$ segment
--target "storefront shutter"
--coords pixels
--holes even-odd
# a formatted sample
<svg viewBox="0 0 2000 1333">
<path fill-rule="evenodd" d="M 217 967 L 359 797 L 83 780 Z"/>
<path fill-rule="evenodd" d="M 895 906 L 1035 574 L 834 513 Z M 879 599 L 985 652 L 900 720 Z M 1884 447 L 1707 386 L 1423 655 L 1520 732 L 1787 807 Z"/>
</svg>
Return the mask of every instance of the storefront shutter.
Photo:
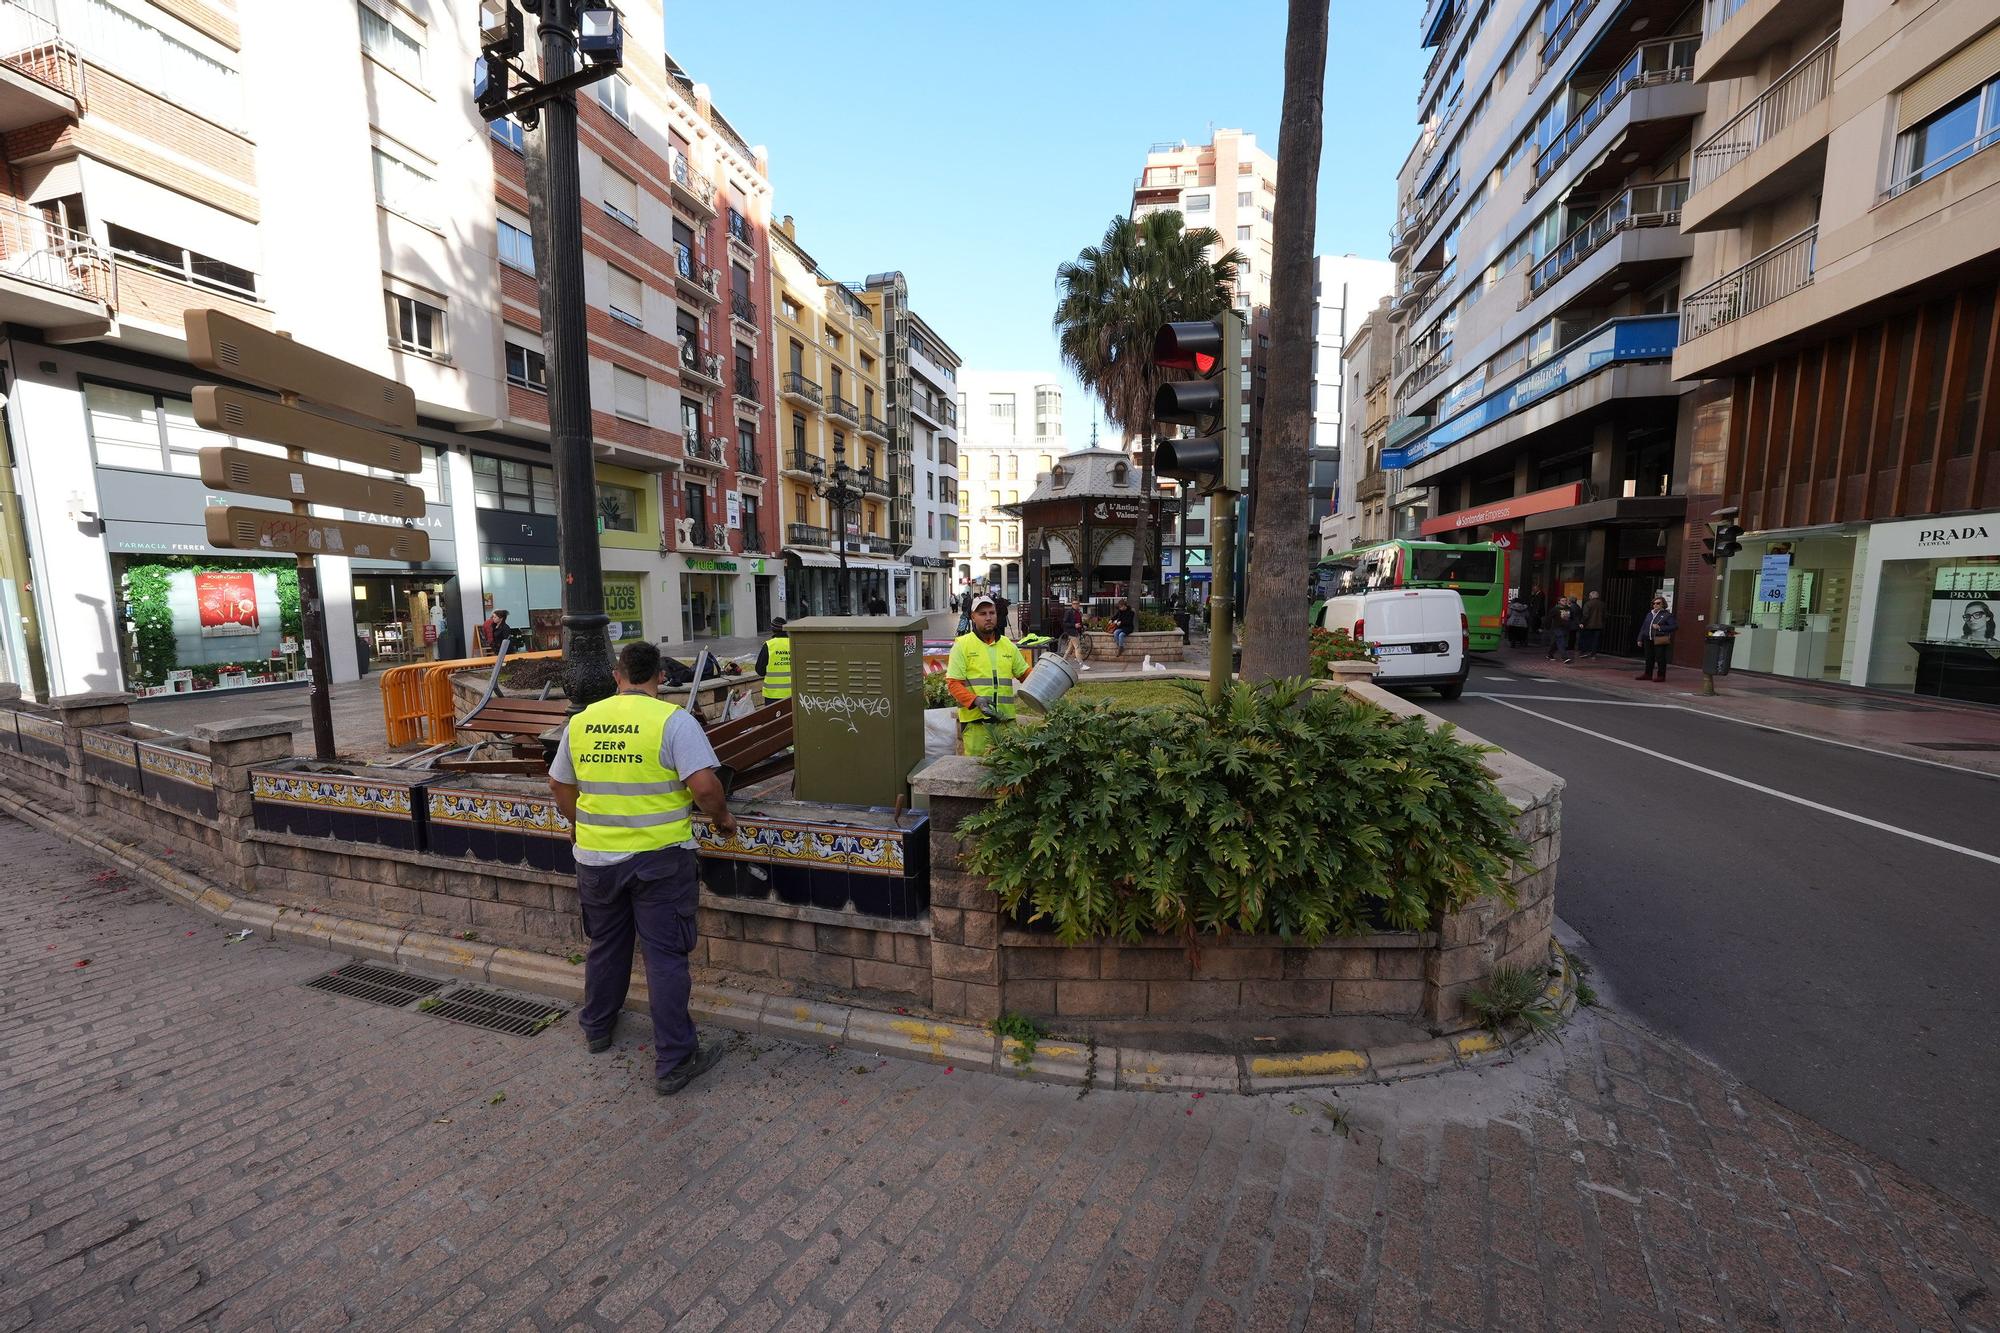
<svg viewBox="0 0 2000 1333">
<path fill-rule="evenodd" d="M 2000 72 L 2000 25 L 1996 25 L 1920 77 L 1902 91 L 1899 99 L 1897 128 L 1899 133 L 1907 131 L 1959 97 Z"/>
</svg>

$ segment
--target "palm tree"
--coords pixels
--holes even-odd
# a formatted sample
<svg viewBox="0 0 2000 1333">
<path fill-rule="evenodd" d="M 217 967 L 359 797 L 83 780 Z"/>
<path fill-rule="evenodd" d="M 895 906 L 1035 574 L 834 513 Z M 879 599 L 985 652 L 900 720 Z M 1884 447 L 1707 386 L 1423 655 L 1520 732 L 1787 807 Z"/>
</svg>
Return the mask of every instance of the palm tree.
<svg viewBox="0 0 2000 1333">
<path fill-rule="evenodd" d="M 1107 420 L 1131 436 L 1143 436 L 1140 514 L 1129 575 L 1135 606 L 1142 586 L 1144 564 L 1153 544 L 1153 401 L 1164 374 L 1152 364 L 1153 343 L 1160 326 L 1171 321 L 1217 319 L 1228 307 L 1241 254 L 1233 249 L 1223 250 L 1223 238 L 1213 228 L 1184 229 L 1181 213 L 1169 209 L 1135 220 L 1114 217 L 1100 242 L 1057 268 L 1058 306 L 1053 320 L 1063 361 L 1100 400 Z"/>
<path fill-rule="evenodd" d="M 1256 453 L 1252 492 L 1256 499 L 1255 539 L 1247 574 L 1242 675 L 1247 682 L 1305 675 L 1309 669 L 1309 634 L 1303 607 L 1308 565 L 1317 544 L 1308 529 L 1311 417 L 1312 263 L 1323 114 L 1323 87 L 1328 35 L 1328 0 L 1289 0 L 1275 205 L 1266 425 Z"/>
</svg>

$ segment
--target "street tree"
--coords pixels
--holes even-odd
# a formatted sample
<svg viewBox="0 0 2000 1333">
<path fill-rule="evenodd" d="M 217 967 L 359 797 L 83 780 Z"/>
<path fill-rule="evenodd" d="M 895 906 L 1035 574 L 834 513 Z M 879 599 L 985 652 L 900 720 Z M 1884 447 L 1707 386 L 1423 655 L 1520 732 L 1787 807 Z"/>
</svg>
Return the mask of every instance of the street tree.
<svg viewBox="0 0 2000 1333">
<path fill-rule="evenodd" d="M 1155 542 L 1151 501 L 1155 490 L 1153 401 L 1164 373 L 1152 364 L 1153 342 L 1161 326 L 1174 321 L 1215 319 L 1228 309 L 1241 256 L 1211 227 L 1184 229 L 1180 212 L 1168 209 L 1134 220 L 1114 217 L 1098 244 L 1082 249 L 1075 260 L 1058 265 L 1058 304 L 1053 320 L 1062 359 L 1101 403 L 1107 420 L 1131 436 L 1142 437 L 1140 513 L 1129 576 L 1135 607 L 1142 587 L 1144 563 Z"/>
<path fill-rule="evenodd" d="M 1307 674 L 1309 663 L 1309 633 L 1304 609 L 1307 571 L 1318 543 L 1309 527 L 1313 283 L 1312 260 L 1316 221 L 1316 194 L 1322 145 L 1323 90 L 1328 34 L 1328 0 L 1289 0 L 1273 232 L 1272 300 L 1265 425 L 1253 458 L 1254 537 L 1248 564 L 1241 673 L 1250 682 Z"/>
</svg>

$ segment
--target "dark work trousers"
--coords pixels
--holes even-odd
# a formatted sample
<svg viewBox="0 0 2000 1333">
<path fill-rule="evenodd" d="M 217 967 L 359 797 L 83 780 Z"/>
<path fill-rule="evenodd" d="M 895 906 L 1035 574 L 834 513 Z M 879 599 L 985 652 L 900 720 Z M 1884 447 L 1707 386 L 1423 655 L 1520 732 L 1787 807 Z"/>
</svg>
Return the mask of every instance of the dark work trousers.
<svg viewBox="0 0 2000 1333">
<path fill-rule="evenodd" d="M 1671 643 L 1655 643 L 1649 640 L 1644 644 L 1644 669 L 1646 674 L 1654 674 L 1663 680 L 1671 655 Z"/>
<path fill-rule="evenodd" d="M 664 1076 L 695 1052 L 698 1038 L 689 1010 L 690 988 L 689 956 L 696 941 L 697 856 L 690 848 L 670 848 L 641 853 L 608 866 L 576 866 L 583 925 L 590 942 L 585 971 L 585 999 L 578 1023 L 588 1038 L 609 1032 L 627 999 L 636 937 L 643 954 L 649 991 L 657 1076 Z"/>
</svg>

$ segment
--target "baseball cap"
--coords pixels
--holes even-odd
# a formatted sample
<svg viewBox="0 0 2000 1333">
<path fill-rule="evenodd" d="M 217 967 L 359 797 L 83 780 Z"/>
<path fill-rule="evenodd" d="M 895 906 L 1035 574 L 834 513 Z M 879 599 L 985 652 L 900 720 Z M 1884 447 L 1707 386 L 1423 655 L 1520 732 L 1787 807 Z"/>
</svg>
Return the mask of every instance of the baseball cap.
<svg viewBox="0 0 2000 1333">
<path fill-rule="evenodd" d="M 997 604 L 993 596 L 982 594 L 973 599 L 972 610 L 976 611 L 983 606 L 993 606 L 997 608 Z"/>
</svg>

